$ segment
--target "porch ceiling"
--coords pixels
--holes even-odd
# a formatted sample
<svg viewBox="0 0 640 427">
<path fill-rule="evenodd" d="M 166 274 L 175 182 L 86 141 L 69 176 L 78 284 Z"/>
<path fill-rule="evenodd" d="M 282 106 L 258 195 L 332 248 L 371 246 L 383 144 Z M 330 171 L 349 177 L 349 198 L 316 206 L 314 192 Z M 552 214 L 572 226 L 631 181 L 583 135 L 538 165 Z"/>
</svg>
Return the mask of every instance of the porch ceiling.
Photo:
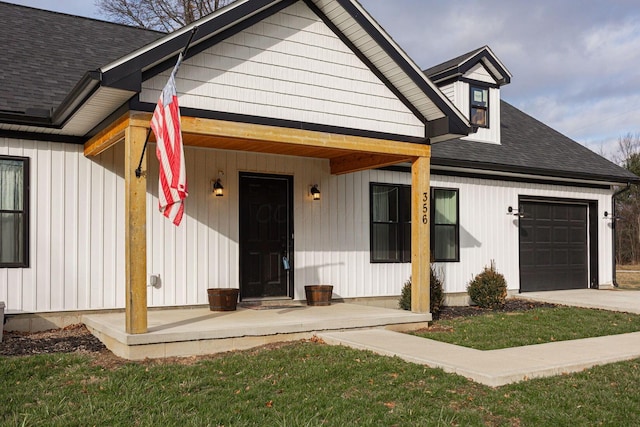
<svg viewBox="0 0 640 427">
<path fill-rule="evenodd" d="M 327 133 L 304 130 L 190 117 L 182 117 L 181 122 L 184 145 L 209 148 L 328 159 L 332 174 L 342 174 L 407 162 L 419 157 L 430 157 L 430 146 L 426 145 Z M 125 131 L 128 126 L 149 128 L 151 113 L 127 113 L 91 139 L 84 146 L 84 156 L 95 156 L 124 139 Z M 149 141 L 155 141 L 152 133 Z"/>
</svg>

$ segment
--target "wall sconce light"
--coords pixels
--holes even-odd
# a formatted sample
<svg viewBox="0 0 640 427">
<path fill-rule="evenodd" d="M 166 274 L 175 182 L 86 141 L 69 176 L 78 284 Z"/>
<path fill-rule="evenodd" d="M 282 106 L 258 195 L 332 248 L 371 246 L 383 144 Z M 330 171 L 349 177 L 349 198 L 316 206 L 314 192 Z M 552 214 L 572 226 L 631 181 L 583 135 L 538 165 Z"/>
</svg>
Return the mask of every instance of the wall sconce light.
<svg viewBox="0 0 640 427">
<path fill-rule="evenodd" d="M 315 185 L 312 185 L 309 192 L 312 197 L 313 200 L 320 200 L 320 196 L 321 194 L 319 189 L 318 188 L 318 184 L 313 184 Z"/>
<path fill-rule="evenodd" d="M 224 172 L 219 170 L 218 175 L 219 177 L 214 181 L 213 179 L 211 182 L 211 190 L 215 195 L 217 197 L 222 197 L 224 188 L 221 182 L 221 178 L 224 176 Z"/>
<path fill-rule="evenodd" d="M 603 219 L 606 220 L 616 221 L 617 220 L 624 219 L 621 217 L 612 215 L 612 214 L 605 210 Z"/>
<path fill-rule="evenodd" d="M 507 215 L 511 215 L 515 216 L 519 218 L 522 218 L 526 215 L 523 213 L 519 213 L 517 209 L 516 209 L 511 206 L 509 206 L 507 210 Z"/>
</svg>

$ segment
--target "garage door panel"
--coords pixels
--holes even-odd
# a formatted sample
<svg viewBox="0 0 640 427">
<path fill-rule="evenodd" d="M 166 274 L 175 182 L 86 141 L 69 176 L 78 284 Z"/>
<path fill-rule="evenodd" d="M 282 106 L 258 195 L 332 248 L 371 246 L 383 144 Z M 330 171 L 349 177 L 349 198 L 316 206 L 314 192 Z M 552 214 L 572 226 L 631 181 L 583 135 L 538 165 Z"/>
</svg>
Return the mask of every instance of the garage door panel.
<svg viewBox="0 0 640 427">
<path fill-rule="evenodd" d="M 549 290 L 587 288 L 589 271 L 588 260 L 587 206 L 583 204 L 574 204 L 532 201 L 523 201 L 520 205 L 521 212 L 526 212 L 525 216 L 520 219 L 520 250 L 521 292 Z"/>
<path fill-rule="evenodd" d="M 560 221 L 564 222 L 568 220 L 570 217 L 570 210 L 567 205 L 556 205 L 552 210 L 553 220 L 556 221 Z"/>
<path fill-rule="evenodd" d="M 586 234 L 582 231 L 586 230 L 586 224 L 585 226 L 581 228 L 573 227 L 571 228 L 569 236 L 569 243 L 582 246 L 586 244 L 587 240 Z"/>
<path fill-rule="evenodd" d="M 550 249 L 544 250 L 545 249 L 540 249 L 534 252 L 533 251 L 534 266 L 550 266 L 552 262 L 552 253 Z"/>
<path fill-rule="evenodd" d="M 537 207 L 535 211 L 536 217 L 539 221 L 550 220 L 552 219 L 552 210 L 551 206 L 543 205 Z M 526 212 L 530 212 L 527 208 Z"/>
<path fill-rule="evenodd" d="M 569 263 L 569 253 L 568 249 L 558 249 L 553 252 L 554 265 L 561 265 L 559 266 L 568 265 Z"/>
<path fill-rule="evenodd" d="M 575 249 L 570 251 L 569 265 L 573 267 L 580 266 L 584 266 L 585 268 L 587 264 L 586 261 L 586 255 L 584 251 L 577 249 Z"/>
<path fill-rule="evenodd" d="M 579 221 L 586 222 L 586 211 L 580 208 L 582 207 L 577 207 L 575 208 L 570 210 L 570 219 L 573 221 Z"/>
<path fill-rule="evenodd" d="M 564 244 L 569 243 L 569 229 L 566 227 L 556 227 L 552 236 L 553 243 L 556 244 Z"/>
<path fill-rule="evenodd" d="M 537 243 L 547 243 L 551 242 L 552 236 L 552 228 L 549 226 L 539 226 L 535 231 L 533 240 Z"/>
</svg>

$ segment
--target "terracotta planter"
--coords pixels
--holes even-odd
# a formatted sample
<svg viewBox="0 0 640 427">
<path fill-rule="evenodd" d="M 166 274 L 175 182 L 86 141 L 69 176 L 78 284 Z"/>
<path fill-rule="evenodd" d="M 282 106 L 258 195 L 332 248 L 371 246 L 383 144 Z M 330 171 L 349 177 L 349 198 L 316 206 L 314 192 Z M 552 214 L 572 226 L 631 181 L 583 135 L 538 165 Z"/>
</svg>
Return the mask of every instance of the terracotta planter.
<svg viewBox="0 0 640 427">
<path fill-rule="evenodd" d="M 305 285 L 305 290 L 307 305 L 312 306 L 326 306 L 330 305 L 331 301 L 333 286 L 331 285 Z"/>
<path fill-rule="evenodd" d="M 235 311 L 237 307 L 238 296 L 239 294 L 239 289 L 235 288 L 207 288 L 208 295 L 209 307 L 211 311 Z"/>
</svg>

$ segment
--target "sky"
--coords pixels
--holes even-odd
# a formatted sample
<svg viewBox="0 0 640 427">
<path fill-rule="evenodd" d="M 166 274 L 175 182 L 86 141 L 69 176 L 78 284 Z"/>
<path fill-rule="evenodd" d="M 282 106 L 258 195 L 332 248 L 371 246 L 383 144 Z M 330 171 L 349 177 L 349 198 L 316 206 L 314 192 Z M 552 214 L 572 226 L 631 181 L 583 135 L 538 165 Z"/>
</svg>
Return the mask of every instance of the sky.
<svg viewBox="0 0 640 427">
<path fill-rule="evenodd" d="M 628 134 L 640 134 L 640 2 L 632 0 L 359 0 L 364 7 L 419 66 L 425 69 L 488 44 L 512 75 L 511 84 L 501 87 L 501 97 L 523 111 L 598 153 L 610 157 L 615 154 L 618 139 Z M 7 0 L 13 3 L 105 20 L 91 0 Z"/>
</svg>

